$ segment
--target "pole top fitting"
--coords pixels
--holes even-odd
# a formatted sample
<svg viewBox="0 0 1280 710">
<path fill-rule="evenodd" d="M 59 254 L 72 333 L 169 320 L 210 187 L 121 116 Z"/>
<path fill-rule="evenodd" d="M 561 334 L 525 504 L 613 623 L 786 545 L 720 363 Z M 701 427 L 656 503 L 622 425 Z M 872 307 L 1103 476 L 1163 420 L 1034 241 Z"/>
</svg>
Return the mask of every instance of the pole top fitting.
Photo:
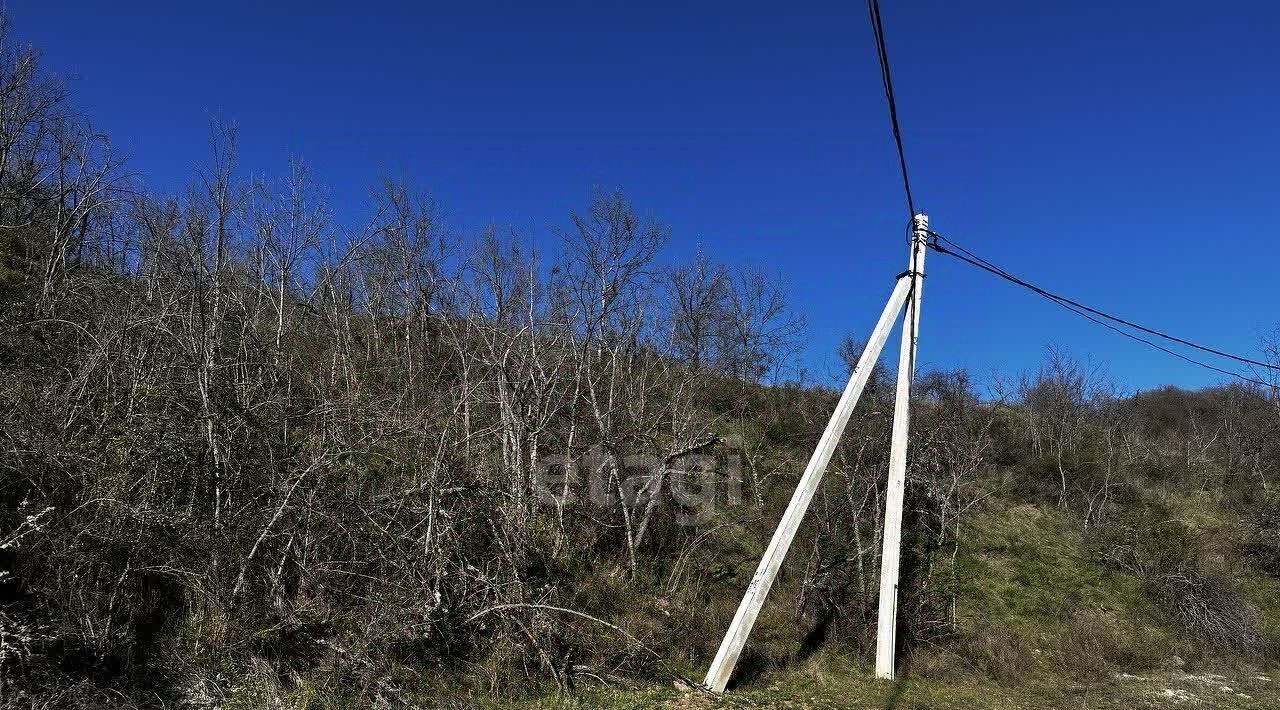
<svg viewBox="0 0 1280 710">
<path fill-rule="evenodd" d="M 923 211 L 913 216 L 912 221 L 913 236 L 918 239 L 924 238 L 929 233 L 929 218 Z"/>
</svg>

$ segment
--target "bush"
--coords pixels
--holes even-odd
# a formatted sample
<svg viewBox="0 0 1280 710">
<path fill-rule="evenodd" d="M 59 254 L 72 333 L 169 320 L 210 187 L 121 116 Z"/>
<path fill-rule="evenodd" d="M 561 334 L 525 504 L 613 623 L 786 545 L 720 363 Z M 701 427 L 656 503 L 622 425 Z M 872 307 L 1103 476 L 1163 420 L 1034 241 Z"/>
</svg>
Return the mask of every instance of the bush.
<svg viewBox="0 0 1280 710">
<path fill-rule="evenodd" d="M 1238 591 L 1230 575 L 1215 570 L 1221 569 L 1227 553 L 1223 537 L 1213 528 L 1195 527 L 1184 521 L 1192 515 L 1187 511 L 1173 508 L 1166 502 L 1148 502 L 1129 511 L 1123 523 L 1100 533 L 1093 542 L 1096 553 L 1108 562 L 1141 578 L 1150 597 L 1168 620 L 1190 640 L 1227 653 L 1256 654 L 1262 648 L 1262 627 L 1259 611 Z M 1153 525 L 1145 520 L 1164 521 Z"/>
<path fill-rule="evenodd" d="M 1170 650 L 1166 641 L 1155 630 L 1124 623 L 1113 614 L 1097 611 L 1088 611 L 1074 615 L 1066 621 L 1060 633 L 1055 636 L 1060 666 L 1066 675 L 1081 681 L 1095 681 L 1106 677 L 1108 671 L 1116 668 L 1131 671 L 1156 667 Z"/>
<path fill-rule="evenodd" d="M 1280 495 L 1273 492 L 1267 494 L 1247 520 L 1243 547 L 1246 554 L 1256 563 L 1260 570 L 1273 577 L 1280 577 Z"/>
<path fill-rule="evenodd" d="M 1229 577 L 1189 570 L 1162 574 L 1152 577 L 1148 582 L 1159 602 L 1194 640 L 1208 644 L 1225 653 L 1256 653 L 1262 646 L 1261 622 L 1258 610 L 1239 593 Z"/>
<path fill-rule="evenodd" d="M 999 682 L 1012 684 L 1018 682 L 1021 676 L 1029 670 L 1033 662 L 1032 650 L 1022 636 L 1008 629 L 997 629 L 966 636 L 961 639 L 957 649 L 961 656 L 986 675 Z"/>
</svg>

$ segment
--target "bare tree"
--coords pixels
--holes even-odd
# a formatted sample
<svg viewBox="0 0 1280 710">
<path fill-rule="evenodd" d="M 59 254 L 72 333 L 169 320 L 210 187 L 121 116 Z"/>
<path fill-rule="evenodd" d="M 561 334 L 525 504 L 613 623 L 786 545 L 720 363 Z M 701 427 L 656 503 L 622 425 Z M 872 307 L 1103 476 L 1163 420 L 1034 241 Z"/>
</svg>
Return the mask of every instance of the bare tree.
<svg viewBox="0 0 1280 710">
<path fill-rule="evenodd" d="M 290 158 L 287 176 L 276 186 L 261 180 L 254 188 L 251 218 L 262 256 L 259 280 L 264 284 L 276 315 L 274 345 L 277 364 L 292 302 L 297 302 L 309 289 L 306 280 L 314 271 L 305 261 L 316 256 L 329 221 L 326 198 L 315 184 L 307 164 L 299 158 Z"/>
<path fill-rule="evenodd" d="M 666 272 L 671 301 L 671 344 L 674 354 L 696 370 L 716 359 L 717 337 L 726 332 L 728 325 L 726 321 L 729 316 L 730 276 L 725 266 L 711 262 L 703 251 L 699 250 L 691 262 L 671 268 Z"/>
<path fill-rule="evenodd" d="M 742 269 L 733 274 L 728 300 L 730 316 L 725 324 L 720 337 L 721 365 L 727 372 L 749 381 L 757 381 L 776 369 L 795 349 L 804 326 L 803 320 L 788 307 L 785 282 L 758 269 Z"/>
<path fill-rule="evenodd" d="M 1050 347 L 1047 351 L 1046 362 L 1034 376 L 1023 378 L 1019 388 L 1020 398 L 1025 406 L 1033 444 L 1037 451 L 1048 455 L 1054 463 L 1060 482 L 1059 507 L 1068 508 L 1069 453 L 1080 450 L 1096 392 L 1102 373 L 1098 365 L 1079 361 L 1062 348 Z"/>
</svg>

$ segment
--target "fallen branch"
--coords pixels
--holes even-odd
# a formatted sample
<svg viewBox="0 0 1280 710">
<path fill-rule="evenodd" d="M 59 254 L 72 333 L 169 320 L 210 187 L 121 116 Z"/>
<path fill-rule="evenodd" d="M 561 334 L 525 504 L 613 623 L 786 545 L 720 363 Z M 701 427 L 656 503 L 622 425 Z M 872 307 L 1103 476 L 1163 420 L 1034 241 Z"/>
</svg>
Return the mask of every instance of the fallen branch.
<svg viewBox="0 0 1280 710">
<path fill-rule="evenodd" d="M 617 632 L 653 656 L 662 667 L 668 676 L 690 688 L 706 690 L 702 684 L 672 670 L 669 664 L 662 656 L 635 637 L 616 625 L 579 611 L 571 609 L 542 604 L 520 603 L 512 603 L 494 606 L 478 612 L 466 619 L 465 623 L 469 624 L 489 614 L 510 609 L 530 609 L 550 611 L 568 614 L 594 622 Z"/>
<path fill-rule="evenodd" d="M 465 623 L 471 623 L 491 613 L 508 609 L 519 608 L 536 609 L 552 611 L 568 614 L 589 620 L 611 629 L 626 637 L 638 646 L 660 660 L 663 658 L 638 639 L 616 625 L 576 610 L 548 605 L 523 603 L 514 603 L 494 606 L 478 612 L 467 619 Z"/>
</svg>

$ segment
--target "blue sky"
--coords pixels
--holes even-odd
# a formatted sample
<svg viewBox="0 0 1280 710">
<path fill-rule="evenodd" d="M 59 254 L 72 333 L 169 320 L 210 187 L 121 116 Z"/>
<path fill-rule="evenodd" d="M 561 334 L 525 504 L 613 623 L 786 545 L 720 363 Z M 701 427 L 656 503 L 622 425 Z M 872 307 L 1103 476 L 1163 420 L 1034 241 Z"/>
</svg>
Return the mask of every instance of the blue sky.
<svg viewBox="0 0 1280 710">
<path fill-rule="evenodd" d="M 688 257 L 698 245 L 722 261 L 768 266 L 786 277 L 810 328 L 802 360 L 818 377 L 834 370 L 834 346 L 844 333 L 868 331 L 905 260 L 905 208 L 864 4 L 458 3 L 9 3 L 18 37 L 43 49 L 47 66 L 69 77 L 78 104 L 132 156 L 132 165 L 152 187 L 176 190 L 206 153 L 206 121 L 216 112 L 238 121 L 245 172 L 280 173 L 289 154 L 305 156 L 332 193 L 341 215 L 354 219 L 378 174 L 404 175 L 442 200 L 454 225 L 471 230 L 493 221 L 525 228 L 545 247 L 554 243 L 550 228 L 586 202 L 593 186 L 618 189 L 674 227 L 668 258 Z M 939 230 L 1020 275 L 1094 305 L 1228 350 L 1255 353 L 1259 334 L 1279 322 L 1275 209 L 1280 188 L 1279 7 L 1272 3 L 886 2 L 883 11 L 916 198 Z M 929 260 L 920 351 L 923 366 L 967 367 L 977 375 L 1035 367 L 1049 342 L 1104 362 L 1128 388 L 1215 383 L 1220 377 L 1127 341 L 936 253 Z"/>
</svg>

